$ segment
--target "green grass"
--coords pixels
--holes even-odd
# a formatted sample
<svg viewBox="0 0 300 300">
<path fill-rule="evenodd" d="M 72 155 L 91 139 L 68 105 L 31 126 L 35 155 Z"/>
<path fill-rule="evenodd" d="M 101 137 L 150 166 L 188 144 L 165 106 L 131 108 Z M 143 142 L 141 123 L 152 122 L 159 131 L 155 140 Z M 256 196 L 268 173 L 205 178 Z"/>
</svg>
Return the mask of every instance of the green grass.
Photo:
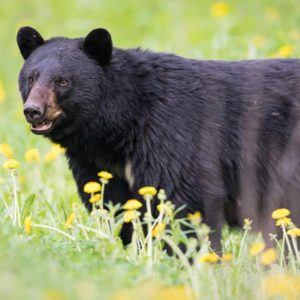
<svg viewBox="0 0 300 300">
<path fill-rule="evenodd" d="M 245 242 L 241 243 L 244 232 L 224 229 L 223 244 L 225 251 L 233 254 L 233 261 L 214 265 L 196 263 L 192 268 L 194 284 L 181 260 L 164 254 L 159 248 L 159 243 L 154 243 L 153 268 L 149 268 L 146 254 L 137 255 L 133 247 L 123 248 L 115 232 L 111 233 L 112 241 L 101 239 L 91 232 L 89 241 L 76 226 L 70 232 L 64 229 L 64 225 L 74 206 L 78 202 L 83 224 L 98 229 L 96 225 L 81 206 L 73 180 L 63 155 L 50 162 L 45 162 L 44 157 L 51 149 L 50 143 L 44 139 L 31 134 L 22 115 L 22 105 L 17 84 L 17 77 L 22 61 L 14 39 L 19 26 L 29 25 L 37 28 L 45 38 L 58 35 L 74 37 L 86 35 L 92 28 L 105 27 L 111 32 L 115 46 L 125 48 L 138 46 L 156 51 L 163 51 L 200 59 L 226 59 L 267 58 L 277 56 L 297 57 L 300 53 L 299 4 L 297 0 L 227 1 L 230 10 L 226 16 L 218 18 L 211 15 L 211 6 L 214 2 L 205 0 L 147 1 L 130 0 L 116 1 L 67 0 L 63 1 L 34 1 L 0 0 L 0 144 L 8 144 L 13 148 L 14 157 L 21 163 L 17 173 L 19 203 L 24 217 L 30 214 L 35 224 L 43 224 L 58 228 L 75 236 L 76 243 L 56 232 L 34 227 L 30 234 L 25 233 L 23 227 L 13 226 L 10 218 L 13 192 L 10 172 L 1 168 L 0 175 L 4 180 L 0 187 L 0 299 L 118 299 L 182 299 L 180 286 L 186 286 L 188 290 L 197 289 L 201 299 L 267 299 L 261 288 L 261 282 L 273 274 L 277 274 L 279 285 L 273 277 L 268 285 L 272 289 L 271 283 L 289 299 L 300 299 L 300 290 L 292 291 L 294 281 L 299 282 L 299 264 L 295 271 L 296 258 L 287 266 L 280 266 L 280 259 L 268 269 L 264 268 L 258 258 L 249 257 L 248 250 L 251 243 L 258 238 L 255 234 L 247 234 Z M 31 148 L 38 148 L 41 154 L 41 160 L 38 164 L 25 162 L 24 153 Z M 180 233 L 175 224 L 170 239 L 178 240 Z M 0 155 L 0 163 L 5 162 L 5 156 Z M 31 204 L 29 198 L 33 193 L 35 197 Z M 4 198 L 10 208 L 5 209 Z M 187 242 L 191 248 L 193 242 Z"/>
</svg>

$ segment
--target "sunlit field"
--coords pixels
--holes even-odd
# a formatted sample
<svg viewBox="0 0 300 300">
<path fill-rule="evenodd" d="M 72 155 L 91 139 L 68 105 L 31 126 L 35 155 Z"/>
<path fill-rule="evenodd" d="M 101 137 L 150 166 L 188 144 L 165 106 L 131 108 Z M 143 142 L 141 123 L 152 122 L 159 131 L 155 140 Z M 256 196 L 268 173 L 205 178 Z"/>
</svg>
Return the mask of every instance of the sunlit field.
<svg viewBox="0 0 300 300">
<path fill-rule="evenodd" d="M 244 227 L 239 230 L 225 227 L 223 231 L 223 255 L 218 255 L 210 251 L 208 238 L 209 228 L 202 222 L 201 211 L 188 215 L 186 219 L 176 220 L 176 210 L 163 190 L 157 191 L 152 187 L 145 187 L 139 191 L 144 201 L 131 200 L 126 203 L 121 214 L 121 206 L 114 207 L 103 198 L 103 191 L 114 174 L 99 171 L 99 182 L 87 183 L 85 190 L 91 197 L 93 211 L 90 215 L 82 205 L 61 147 L 31 133 L 22 112 L 22 103 L 17 84 L 19 70 L 23 62 L 15 41 L 16 33 L 20 26 L 29 25 L 36 28 L 46 39 L 55 36 L 84 37 L 92 28 L 101 27 L 110 30 L 115 46 L 125 48 L 139 47 L 156 51 L 170 52 L 197 59 L 221 59 L 230 60 L 279 57 L 300 57 L 300 24 L 299 0 L 234 1 L 216 2 L 203 0 L 149 1 L 94 1 L 90 0 L 64 1 L 34 1 L 0 0 L 0 226 L 0 299 L 42 299 L 49 300 L 78 299 L 145 299 L 300 299 L 300 252 L 297 247 L 300 229 L 296 228 L 289 217 L 290 212 L 284 209 L 276 210 L 271 217 L 283 232 L 283 239 L 272 235 L 276 247 L 266 249 L 261 236 L 251 231 L 251 220 L 245 219 Z M 132 244 L 125 249 L 117 235 L 123 222 L 133 224 L 134 232 Z M 155 196 L 159 201 L 158 218 L 154 218 L 149 210 L 145 216 L 139 215 L 140 206 L 148 207 Z M 142 229 L 142 223 L 149 228 L 149 234 L 145 235 Z M 188 238 L 187 232 L 197 232 L 195 238 Z M 171 255 L 165 254 L 165 244 L 172 251 Z M 187 251 L 183 254 L 181 244 L 186 246 Z M 181 230 L 183 224 L 188 231 Z"/>
</svg>

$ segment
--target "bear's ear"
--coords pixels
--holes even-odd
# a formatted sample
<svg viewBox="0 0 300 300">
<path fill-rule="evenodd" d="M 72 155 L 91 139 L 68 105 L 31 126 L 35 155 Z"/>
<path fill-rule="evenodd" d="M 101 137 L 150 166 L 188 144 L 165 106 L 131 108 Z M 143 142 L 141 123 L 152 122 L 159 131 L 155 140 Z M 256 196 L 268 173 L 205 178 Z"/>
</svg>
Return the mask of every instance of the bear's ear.
<svg viewBox="0 0 300 300">
<path fill-rule="evenodd" d="M 84 40 L 84 42 L 83 46 L 86 53 L 92 58 L 98 61 L 101 65 L 105 65 L 108 64 L 111 58 L 112 54 L 113 46 L 111 36 L 109 32 L 107 30 L 99 28 L 100 29 L 95 29 L 90 32 L 86 37 Z"/>
<path fill-rule="evenodd" d="M 21 27 L 18 32 L 17 35 L 17 42 L 21 53 L 24 59 L 26 60 L 33 51 L 44 43 L 44 40 L 40 34 L 33 28 L 26 26 L 28 27 Z"/>
</svg>

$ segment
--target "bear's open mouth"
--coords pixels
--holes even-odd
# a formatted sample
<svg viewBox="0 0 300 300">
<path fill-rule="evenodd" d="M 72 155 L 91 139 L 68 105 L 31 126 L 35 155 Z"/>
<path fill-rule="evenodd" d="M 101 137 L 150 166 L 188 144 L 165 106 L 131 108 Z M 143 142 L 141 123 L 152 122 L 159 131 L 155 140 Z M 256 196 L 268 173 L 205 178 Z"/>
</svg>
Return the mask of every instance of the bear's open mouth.
<svg viewBox="0 0 300 300">
<path fill-rule="evenodd" d="M 48 120 L 44 120 L 44 121 L 37 123 L 32 123 L 31 126 L 31 130 L 33 133 L 40 134 L 45 133 L 51 131 L 51 130 L 53 126 L 53 121 Z"/>
</svg>

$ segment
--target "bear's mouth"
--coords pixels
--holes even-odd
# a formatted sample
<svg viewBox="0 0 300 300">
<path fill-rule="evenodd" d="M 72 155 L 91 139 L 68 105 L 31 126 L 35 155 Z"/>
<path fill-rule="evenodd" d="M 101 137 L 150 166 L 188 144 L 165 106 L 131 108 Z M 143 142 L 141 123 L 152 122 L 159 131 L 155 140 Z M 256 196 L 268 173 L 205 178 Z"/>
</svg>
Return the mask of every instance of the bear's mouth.
<svg viewBox="0 0 300 300">
<path fill-rule="evenodd" d="M 31 131 L 35 134 L 46 134 L 51 132 L 54 128 L 59 118 L 54 119 L 56 120 L 43 120 L 38 122 L 32 123 L 31 124 Z"/>
</svg>

